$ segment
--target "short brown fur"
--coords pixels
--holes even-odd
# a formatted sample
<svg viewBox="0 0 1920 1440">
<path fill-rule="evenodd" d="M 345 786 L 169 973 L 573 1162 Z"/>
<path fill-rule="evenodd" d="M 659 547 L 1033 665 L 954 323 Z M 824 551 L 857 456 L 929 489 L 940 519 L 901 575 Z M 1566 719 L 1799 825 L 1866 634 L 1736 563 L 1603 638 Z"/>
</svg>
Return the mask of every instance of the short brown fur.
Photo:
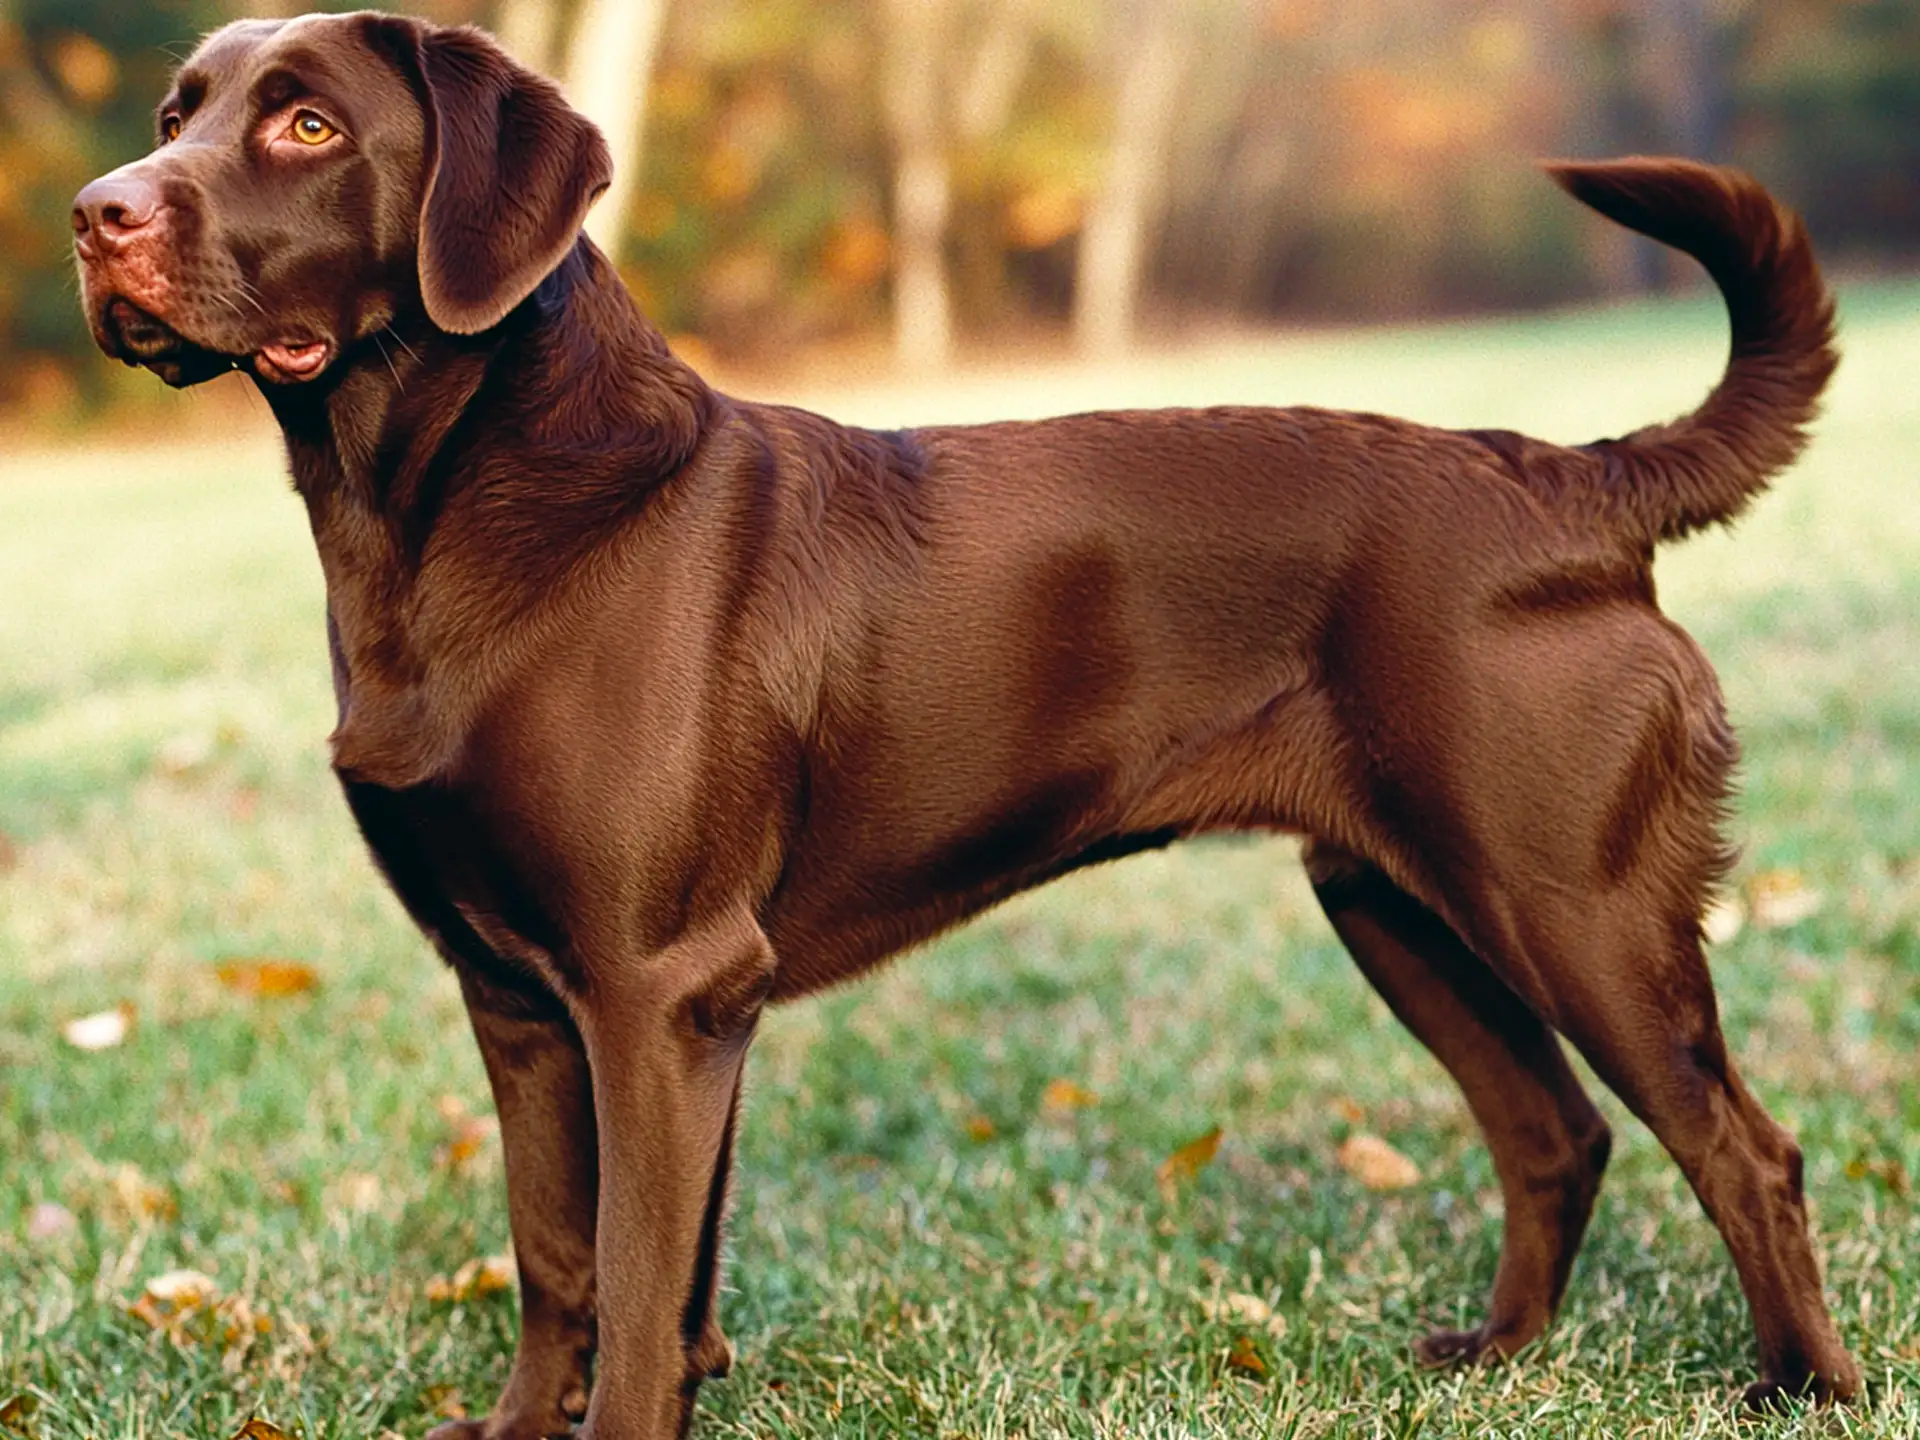
<svg viewBox="0 0 1920 1440">
<path fill-rule="evenodd" d="M 1740 1083 L 1722 1042 L 1698 924 L 1727 857 L 1717 828 L 1734 750 L 1708 662 L 1653 603 L 1653 544 L 1732 517 L 1795 455 L 1833 364 L 1831 305 L 1799 223 L 1743 175 L 1675 160 L 1551 166 L 1582 201 L 1702 259 L 1729 301 L 1732 362 L 1707 404 L 1685 420 L 1581 448 L 1313 409 L 1170 410 L 877 434 L 715 393 L 672 355 L 578 227 L 608 163 L 593 128 L 480 34 L 370 14 L 229 26 L 190 59 L 160 113 L 166 145 L 83 191 L 74 217 L 87 312 L 103 347 L 180 385 L 246 367 L 280 420 L 325 571 L 339 722 L 330 744 L 349 805 L 400 898 L 458 971 L 501 1115 L 524 1323 L 510 1382 L 491 1417 L 444 1426 L 442 1435 L 653 1437 L 683 1432 L 700 1382 L 729 1363 L 713 1302 L 741 1068 L 763 1005 L 843 981 L 1007 896 L 1075 868 L 1214 828 L 1286 829 L 1309 837 L 1308 870 L 1334 927 L 1390 1006 L 1455 1075 L 1486 1134 L 1506 1197 L 1507 1233 L 1485 1322 L 1422 1342 L 1434 1362 L 1509 1355 L 1542 1333 L 1562 1293 L 1607 1160 L 1608 1131 L 1559 1049 L 1564 1035 L 1673 1153 L 1726 1239 L 1757 1324 L 1762 1375 L 1750 1394 L 1852 1395 L 1859 1378 L 1829 1319 L 1807 1230 L 1799 1151 Z M 332 133 L 311 146 L 290 127 L 312 112 Z"/>
</svg>

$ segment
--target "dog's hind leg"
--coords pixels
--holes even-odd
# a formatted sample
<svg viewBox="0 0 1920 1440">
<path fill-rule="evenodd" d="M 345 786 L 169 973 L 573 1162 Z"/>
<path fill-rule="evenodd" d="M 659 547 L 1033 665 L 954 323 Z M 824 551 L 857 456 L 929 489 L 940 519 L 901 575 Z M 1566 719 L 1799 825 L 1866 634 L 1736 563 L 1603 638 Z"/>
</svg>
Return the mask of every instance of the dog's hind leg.
<svg viewBox="0 0 1920 1440">
<path fill-rule="evenodd" d="M 1537 1004 L 1631 1110 L 1646 1123 L 1680 1166 L 1731 1253 L 1753 1315 L 1762 1373 L 1746 1397 L 1756 1407 L 1783 1393 L 1844 1399 L 1858 1392 L 1859 1374 L 1828 1313 L 1808 1231 L 1800 1149 L 1790 1134 L 1772 1120 L 1739 1077 L 1728 1054 L 1692 905 L 1664 913 L 1632 889 L 1548 894 L 1543 889 L 1513 898 L 1509 944 L 1515 944 L 1539 989 Z"/>
<path fill-rule="evenodd" d="M 1580 1086 L 1550 1029 L 1442 920 L 1373 865 L 1318 844 L 1307 852 L 1307 870 L 1321 905 L 1359 967 L 1399 1019 L 1431 1050 L 1457 1081 L 1487 1140 L 1501 1184 L 1506 1215 L 1502 1249 L 1486 1317 L 1474 1330 L 1434 1332 L 1415 1347 L 1423 1362 L 1439 1364 L 1509 1356 L 1542 1334 L 1562 1295 L 1598 1190 L 1610 1148 L 1608 1125 Z"/>
</svg>

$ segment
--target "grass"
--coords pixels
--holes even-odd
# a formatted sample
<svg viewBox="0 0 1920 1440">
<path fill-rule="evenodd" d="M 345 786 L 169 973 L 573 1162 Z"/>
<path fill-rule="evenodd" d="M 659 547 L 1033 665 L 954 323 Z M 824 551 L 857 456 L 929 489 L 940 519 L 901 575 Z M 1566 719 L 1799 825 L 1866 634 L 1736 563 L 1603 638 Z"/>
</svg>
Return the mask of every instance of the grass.
<svg viewBox="0 0 1920 1440">
<path fill-rule="evenodd" d="M 1451 1083 L 1372 998 L 1313 909 L 1287 843 L 1214 840 L 1092 871 L 1016 902 L 869 982 L 770 1016 L 752 1062 L 724 1321 L 741 1354 L 733 1378 L 704 1392 L 702 1437 L 1920 1435 L 1920 1228 L 1905 1177 L 1920 1172 L 1920 674 L 1920 289 L 1886 285 L 1850 297 L 1847 360 L 1816 450 L 1732 537 L 1707 536 L 1662 559 L 1663 595 L 1719 663 L 1746 745 L 1741 880 L 1791 868 L 1826 901 L 1796 925 L 1745 929 L 1714 954 L 1730 1036 L 1757 1090 L 1803 1140 L 1829 1294 L 1875 1396 L 1853 1412 L 1744 1421 L 1732 1404 L 1752 1365 L 1748 1317 L 1726 1257 L 1670 1161 L 1608 1098 L 1621 1143 L 1560 1324 L 1520 1365 L 1459 1375 L 1418 1371 L 1407 1348 L 1426 1325 L 1476 1319 L 1498 1249 L 1499 1209 L 1491 1168 Z M 433 1301 L 429 1282 L 508 1243 L 485 1085 L 451 982 L 375 879 L 332 788 L 320 742 L 331 721 L 317 564 L 270 444 L 0 457 L 0 1270 L 0 1398 L 31 1394 L 38 1437 L 228 1436 L 255 1412 L 312 1438 L 419 1434 L 440 1412 L 489 1404 L 511 1352 L 512 1297 Z M 1308 400 L 1585 439 L 1689 408 L 1720 361 L 1723 322 L 1707 303 L 1230 346 L 1100 371 L 968 376 L 941 390 L 803 396 L 847 417 L 891 423 L 1129 403 Z M 270 1328 L 155 1330 L 127 1310 L 154 1276 L 182 1266 L 205 1272 Z M 1380 1134 L 1419 1164 L 1421 1183 L 1388 1195 L 1363 1190 L 1333 1159 L 1351 1130 Z M 318 987 L 275 999 L 223 985 L 220 963 L 266 956 L 311 965 Z M 125 1002 L 138 1018 L 124 1046 L 85 1054 L 60 1039 L 65 1020 Z M 1219 1156 L 1169 1198 L 1155 1181 L 1166 1156 L 1218 1124 Z M 1271 1305 L 1272 1322 L 1210 1317 L 1232 1293 Z M 54 1202 L 76 1222 L 34 1239 L 29 1217 Z M 1098 1098 L 1077 1107 L 1043 1103 L 1060 1078 Z"/>
</svg>

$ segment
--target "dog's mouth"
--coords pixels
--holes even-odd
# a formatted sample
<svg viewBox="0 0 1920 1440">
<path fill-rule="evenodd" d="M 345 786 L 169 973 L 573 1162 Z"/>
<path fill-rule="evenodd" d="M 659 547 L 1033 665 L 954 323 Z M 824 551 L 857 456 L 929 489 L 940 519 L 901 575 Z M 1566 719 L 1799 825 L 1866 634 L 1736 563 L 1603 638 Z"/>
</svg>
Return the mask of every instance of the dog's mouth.
<svg viewBox="0 0 1920 1440">
<path fill-rule="evenodd" d="M 332 345 L 324 339 L 289 339 L 271 343 L 261 347 L 254 355 L 255 371 L 261 378 L 279 383 L 295 383 L 313 378 L 325 369 L 332 356 Z"/>
<path fill-rule="evenodd" d="M 116 297 L 108 302 L 101 314 L 102 343 L 107 352 L 130 366 L 144 366 L 172 387 L 183 387 L 204 381 L 234 368 L 237 362 L 230 356 L 189 341 L 167 323 L 125 298 Z"/>
<path fill-rule="evenodd" d="M 255 374 L 264 381 L 282 384 L 300 383 L 320 376 L 333 358 L 334 348 L 331 341 L 303 336 L 288 337 L 261 346 L 250 354 L 234 354 L 192 342 L 165 321 L 122 296 L 110 300 L 102 313 L 103 341 L 108 352 L 131 366 L 145 366 L 173 386 L 191 385 L 251 362 Z"/>
</svg>

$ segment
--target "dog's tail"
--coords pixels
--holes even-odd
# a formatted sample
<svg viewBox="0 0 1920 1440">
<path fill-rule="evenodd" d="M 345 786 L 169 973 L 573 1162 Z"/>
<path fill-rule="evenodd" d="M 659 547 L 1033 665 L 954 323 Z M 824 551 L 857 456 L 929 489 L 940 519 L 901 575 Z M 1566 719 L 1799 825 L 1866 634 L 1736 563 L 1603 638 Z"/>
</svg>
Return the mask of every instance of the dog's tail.
<svg viewBox="0 0 1920 1440">
<path fill-rule="evenodd" d="M 1730 313 L 1730 362 L 1719 384 L 1698 410 L 1679 420 L 1583 448 L 1603 459 L 1607 510 L 1634 539 L 1651 545 L 1733 517 L 1802 451 L 1819 398 L 1839 361 L 1834 340 L 1834 308 L 1800 219 L 1743 172 L 1681 160 L 1636 157 L 1602 162 L 1555 162 L 1545 167 L 1554 180 L 1579 200 L 1615 221 L 1696 258 L 1717 284 Z"/>
</svg>

